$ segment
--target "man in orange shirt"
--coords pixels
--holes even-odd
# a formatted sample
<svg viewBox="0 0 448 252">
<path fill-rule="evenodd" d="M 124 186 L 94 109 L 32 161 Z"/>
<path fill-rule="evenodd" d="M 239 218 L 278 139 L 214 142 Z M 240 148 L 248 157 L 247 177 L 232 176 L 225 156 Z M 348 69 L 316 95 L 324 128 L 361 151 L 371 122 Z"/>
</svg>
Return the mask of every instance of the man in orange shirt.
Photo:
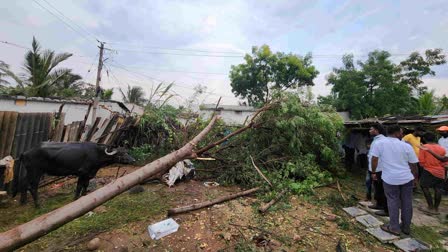
<svg viewBox="0 0 448 252">
<path fill-rule="evenodd" d="M 419 164 L 423 167 L 422 172 L 420 178 L 420 185 L 422 189 L 423 193 L 428 205 L 428 209 L 419 209 L 426 213 L 432 215 L 439 215 L 438 208 L 440 204 L 442 195 L 442 189 L 444 184 L 445 176 L 445 169 L 442 162 L 435 157 L 431 154 L 434 153 L 441 156 L 445 156 L 446 152 L 444 148 L 436 143 L 436 138 L 434 134 L 430 133 L 426 133 L 423 137 L 427 144 L 424 145 L 421 149 L 419 153 Z M 430 192 L 430 188 L 433 188 L 435 192 L 434 201 L 433 200 Z"/>
</svg>

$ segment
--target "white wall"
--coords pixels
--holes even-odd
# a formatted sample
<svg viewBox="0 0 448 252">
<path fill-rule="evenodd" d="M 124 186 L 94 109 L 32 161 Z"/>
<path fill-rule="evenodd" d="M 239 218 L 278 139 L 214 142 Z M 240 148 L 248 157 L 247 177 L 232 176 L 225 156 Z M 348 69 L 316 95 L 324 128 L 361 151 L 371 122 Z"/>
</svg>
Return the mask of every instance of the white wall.
<svg viewBox="0 0 448 252">
<path fill-rule="evenodd" d="M 58 112 L 62 102 L 53 102 L 32 100 L 28 100 L 22 105 L 14 99 L 10 99 L 0 98 L 0 111 L 13 111 L 25 113 L 37 113 L 52 112 L 50 113 Z M 83 121 L 89 105 L 82 102 L 66 102 L 62 110 L 65 114 L 64 124 L 69 124 L 75 121 Z M 109 109 L 123 114 L 126 112 L 115 102 L 101 102 L 98 104 L 106 106 Z M 99 106 L 97 110 L 97 117 L 110 118 L 111 112 Z M 91 119 L 92 113 L 90 112 L 87 124 L 91 124 Z"/>
<path fill-rule="evenodd" d="M 242 125 L 246 119 L 247 116 L 249 116 L 248 120 L 250 120 L 252 116 L 255 112 L 251 111 L 245 111 L 239 112 L 231 110 L 220 110 L 215 113 L 220 116 L 225 123 L 229 125 Z M 212 110 L 200 110 L 199 113 L 202 118 L 210 118 L 213 112 Z"/>
</svg>

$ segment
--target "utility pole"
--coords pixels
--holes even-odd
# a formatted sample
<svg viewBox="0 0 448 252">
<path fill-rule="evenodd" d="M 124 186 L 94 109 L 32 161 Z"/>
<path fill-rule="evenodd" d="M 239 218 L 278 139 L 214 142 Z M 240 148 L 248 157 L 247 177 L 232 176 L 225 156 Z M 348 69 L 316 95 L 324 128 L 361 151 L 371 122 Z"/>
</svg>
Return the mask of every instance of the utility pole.
<svg viewBox="0 0 448 252">
<path fill-rule="evenodd" d="M 92 108 L 92 121 L 91 125 L 93 126 L 94 122 L 95 124 L 97 108 L 98 106 L 101 92 L 100 85 L 101 77 L 101 73 L 103 65 L 103 56 L 104 46 L 105 42 L 103 42 L 99 41 L 100 45 L 99 48 L 100 50 L 99 54 L 99 58 L 97 72 L 96 87 L 96 91 L 94 101 Z"/>
</svg>

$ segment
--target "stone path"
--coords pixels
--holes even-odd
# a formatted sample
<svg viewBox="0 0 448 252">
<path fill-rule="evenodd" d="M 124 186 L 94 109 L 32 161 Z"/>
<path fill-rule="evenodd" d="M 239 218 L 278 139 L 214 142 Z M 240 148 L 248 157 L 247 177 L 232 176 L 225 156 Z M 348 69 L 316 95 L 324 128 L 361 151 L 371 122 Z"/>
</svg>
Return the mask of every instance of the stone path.
<svg viewBox="0 0 448 252">
<path fill-rule="evenodd" d="M 372 215 L 367 213 L 366 211 L 371 212 L 368 206 L 371 202 L 360 202 L 360 205 L 365 207 L 364 210 L 358 207 L 353 207 L 343 208 L 344 211 L 359 222 L 366 227 L 367 232 L 375 237 L 383 243 L 393 243 L 395 246 L 404 251 L 428 250 L 431 248 L 422 242 L 415 239 L 409 237 L 402 239 L 398 236 L 393 235 L 382 230 L 379 226 L 383 224 L 383 222 Z"/>
</svg>

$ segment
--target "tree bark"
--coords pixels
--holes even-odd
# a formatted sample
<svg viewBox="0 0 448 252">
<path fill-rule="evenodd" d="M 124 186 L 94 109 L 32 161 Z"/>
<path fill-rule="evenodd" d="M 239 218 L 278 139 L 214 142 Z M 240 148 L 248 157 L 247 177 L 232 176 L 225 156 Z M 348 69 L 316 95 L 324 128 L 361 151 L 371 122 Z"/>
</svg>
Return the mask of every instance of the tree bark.
<svg viewBox="0 0 448 252">
<path fill-rule="evenodd" d="M 69 222 L 83 215 L 109 200 L 144 181 L 148 178 L 158 173 L 169 169 L 178 162 L 187 158 L 194 158 L 197 156 L 193 149 L 201 139 L 203 139 L 212 128 L 218 117 L 213 117 L 209 124 L 195 137 L 188 143 L 180 149 L 154 161 L 131 173 L 118 179 L 111 183 L 79 199 L 64 206 L 5 232 L 0 233 L 0 251 L 8 251 L 16 249 L 41 237 Z"/>
<path fill-rule="evenodd" d="M 214 205 L 215 204 L 230 200 L 243 196 L 250 194 L 259 190 L 261 188 L 257 187 L 251 189 L 234 194 L 229 195 L 218 198 L 214 200 L 204 202 L 190 205 L 182 207 L 170 209 L 168 211 L 168 215 L 170 216 L 176 214 L 187 212 L 203 208 Z"/>
<path fill-rule="evenodd" d="M 283 190 L 283 191 L 279 193 L 276 197 L 269 202 L 263 206 L 262 205 L 259 209 L 259 212 L 262 213 L 266 212 L 269 208 L 282 198 L 287 191 L 285 190 Z"/>
</svg>

